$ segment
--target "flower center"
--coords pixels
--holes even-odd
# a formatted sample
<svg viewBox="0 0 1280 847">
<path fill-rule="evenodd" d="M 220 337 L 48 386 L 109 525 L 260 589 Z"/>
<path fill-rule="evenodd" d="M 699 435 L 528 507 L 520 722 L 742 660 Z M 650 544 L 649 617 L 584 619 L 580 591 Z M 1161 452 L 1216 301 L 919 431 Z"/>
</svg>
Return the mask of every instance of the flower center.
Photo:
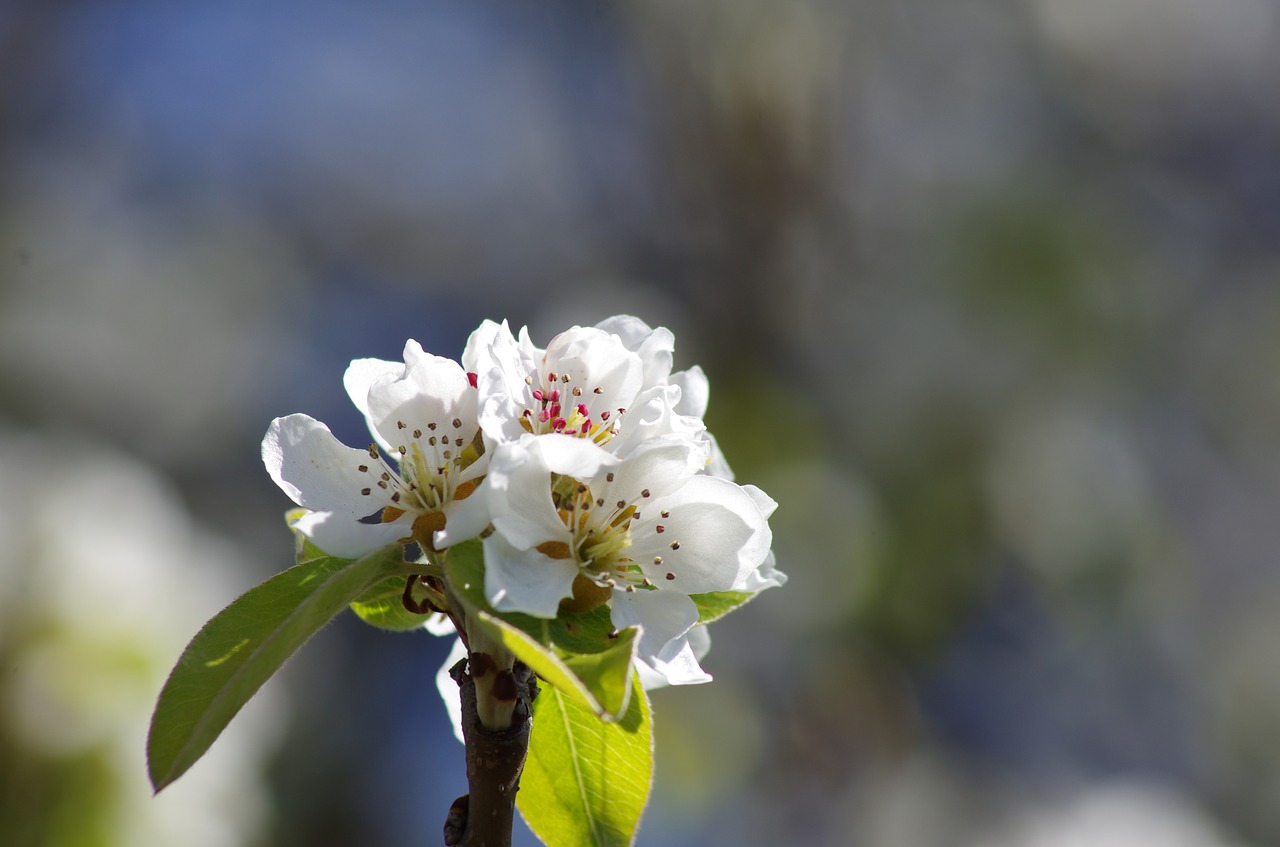
<svg viewBox="0 0 1280 847">
<path fill-rule="evenodd" d="M 559 550 L 562 558 L 572 557 L 577 561 L 581 575 L 598 587 L 611 589 L 621 586 L 627 591 L 657 587 L 626 552 L 633 546 L 633 525 L 638 525 L 641 519 L 638 503 L 650 497 L 650 491 L 644 488 L 638 496 L 617 498 L 617 493 L 609 490 L 615 475 L 610 471 L 594 493 L 591 487 L 570 477 L 553 477 L 552 499 L 560 517 L 572 534 L 568 549 Z M 615 499 L 609 499 L 601 493 L 612 495 Z"/>
<path fill-rule="evenodd" d="M 602 445 L 616 434 L 618 417 L 625 413 L 625 408 L 599 410 L 594 415 L 591 407 L 599 402 L 605 390 L 599 386 L 589 389 L 581 385 L 569 374 L 561 374 L 551 371 L 544 377 L 527 376 L 525 381 L 529 389 L 526 396 L 527 404 L 521 413 L 521 425 L 527 431 L 534 434 L 560 433 L 588 439 Z"/>
<path fill-rule="evenodd" d="M 382 517 L 383 522 L 394 520 L 406 512 L 431 513 L 440 511 L 448 501 L 464 499 L 479 484 L 475 481 L 459 483 L 460 474 L 476 460 L 483 448 L 477 433 L 469 440 L 461 433 L 462 422 L 455 418 L 446 425 L 434 421 L 426 424 L 426 428 L 411 429 L 404 421 L 397 421 L 397 430 L 408 437 L 393 447 L 394 462 L 383 455 L 376 444 L 370 444 L 368 451 L 372 464 L 360 464 L 358 470 L 373 479 L 373 485 L 388 492 L 391 505 L 385 507 Z M 361 494 L 371 495 L 373 486 L 362 488 Z"/>
</svg>

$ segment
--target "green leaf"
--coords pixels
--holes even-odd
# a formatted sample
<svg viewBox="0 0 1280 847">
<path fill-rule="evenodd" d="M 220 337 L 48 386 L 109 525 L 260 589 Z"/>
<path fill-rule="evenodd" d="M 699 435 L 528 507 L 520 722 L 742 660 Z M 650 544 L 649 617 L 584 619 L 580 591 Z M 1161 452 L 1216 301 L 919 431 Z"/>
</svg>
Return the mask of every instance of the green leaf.
<svg viewBox="0 0 1280 847">
<path fill-rule="evenodd" d="M 630 678 L 639 629 L 632 627 L 619 633 L 610 649 L 600 652 L 580 654 L 565 653 L 552 646 L 553 621 L 533 619 L 541 633 L 530 632 L 491 614 L 476 610 L 477 619 L 509 650 L 548 683 L 568 695 L 579 706 L 606 720 L 617 720 L 626 712 L 631 695 Z"/>
<path fill-rule="evenodd" d="M 149 775 L 157 792 L 175 780 L 200 758 L 246 701 L 308 639 L 370 587 L 402 568 L 402 546 L 392 545 L 354 561 L 322 556 L 297 565 L 247 592 L 208 622 L 187 646 L 161 692 L 152 719 L 147 746 Z"/>
<path fill-rule="evenodd" d="M 546 844 L 561 847 L 624 847 L 633 843 L 651 787 L 653 766 L 652 729 L 648 699 L 636 678 L 629 710 L 618 723 L 603 723 L 556 688 L 545 688 L 535 700 L 533 725 L 528 756 L 517 796 L 517 806 L 531 830 Z"/>
<path fill-rule="evenodd" d="M 350 604 L 351 609 L 365 622 L 378 628 L 395 631 L 409 631 L 422 628 L 430 615 L 416 614 L 406 609 L 402 600 L 406 577 L 396 576 L 379 582 Z"/>
<path fill-rule="evenodd" d="M 742 606 L 754 598 L 758 592 L 741 592 L 725 591 L 690 595 L 698 609 L 699 615 L 698 624 L 706 624 L 715 621 Z"/>
<path fill-rule="evenodd" d="M 444 563 L 446 576 L 455 595 L 468 606 L 467 613 L 485 626 L 510 650 L 550 684 L 562 690 L 582 707 L 606 719 L 614 719 L 626 710 L 631 689 L 631 670 L 638 630 L 631 628 L 618 633 L 612 625 L 609 609 L 605 605 L 584 613 L 562 612 L 554 619 L 548 620 L 524 614 L 496 612 L 488 603 L 484 593 L 483 545 L 476 541 L 463 543 L 450 549 Z"/>
</svg>

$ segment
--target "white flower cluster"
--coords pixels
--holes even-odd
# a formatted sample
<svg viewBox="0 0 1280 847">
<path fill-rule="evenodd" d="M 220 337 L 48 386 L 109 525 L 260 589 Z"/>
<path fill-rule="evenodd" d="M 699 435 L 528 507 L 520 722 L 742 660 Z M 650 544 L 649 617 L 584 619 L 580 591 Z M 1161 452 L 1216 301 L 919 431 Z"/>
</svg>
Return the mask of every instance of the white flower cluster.
<svg viewBox="0 0 1280 847">
<path fill-rule="evenodd" d="M 656 681 L 681 684 L 708 680 L 697 660 L 706 642 L 700 631 L 689 641 L 699 613 L 690 595 L 728 591 L 755 592 L 785 581 L 774 567 L 768 518 L 777 504 L 755 486 L 737 485 L 715 441 L 702 423 L 708 396 L 708 380 L 698 367 L 672 374 L 673 334 L 632 317 L 616 315 L 593 327 L 572 327 L 539 349 L 523 328 L 516 337 L 505 323 L 484 322 L 470 337 L 460 363 L 425 353 L 416 341 L 406 343 L 403 363 L 369 359 L 352 361 L 343 381 L 377 441 L 364 450 L 343 446 L 322 423 L 300 413 L 273 421 L 263 443 L 263 459 L 274 481 L 307 511 L 293 525 L 332 556 L 356 557 L 388 543 L 415 541 L 431 552 L 483 536 L 486 596 L 495 609 L 553 619 L 561 609 L 583 611 L 608 602 L 615 627 L 642 626 L 638 654 Z"/>
</svg>

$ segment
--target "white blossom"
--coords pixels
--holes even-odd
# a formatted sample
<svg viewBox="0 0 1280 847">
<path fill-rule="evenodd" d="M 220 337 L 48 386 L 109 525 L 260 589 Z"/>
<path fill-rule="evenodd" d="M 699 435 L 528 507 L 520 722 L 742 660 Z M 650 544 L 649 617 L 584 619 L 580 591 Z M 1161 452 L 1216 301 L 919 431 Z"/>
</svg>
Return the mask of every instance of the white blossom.
<svg viewBox="0 0 1280 847">
<path fill-rule="evenodd" d="M 462 364 L 476 376 L 480 394 L 479 422 L 489 443 L 513 442 L 525 435 L 566 434 L 595 444 L 622 457 L 648 439 L 677 432 L 696 440 L 707 440 L 698 399 L 706 393 L 698 383 L 699 371 L 678 376 L 673 382 L 670 373 L 673 338 L 667 329 L 651 330 L 640 320 L 619 315 L 595 327 L 573 327 L 555 336 L 544 349 L 534 346 L 525 327 L 514 337 L 506 323 L 487 321 L 470 337 Z"/>
<path fill-rule="evenodd" d="M 563 607 L 582 610 L 610 601 L 612 622 L 620 629 L 638 624 L 642 629 L 638 652 L 641 659 L 670 682 L 678 684 L 707 680 L 686 638 L 699 613 L 689 595 L 728 590 L 747 583 L 768 559 L 772 534 L 754 494 L 730 481 L 700 473 L 706 462 L 706 445 L 675 434 L 643 441 L 625 459 L 581 438 L 527 436 L 499 446 L 491 457 L 485 495 L 495 531 L 485 538 L 486 596 L 495 609 L 551 618 Z"/>
<path fill-rule="evenodd" d="M 343 380 L 354 405 L 364 414 L 376 442 L 361 450 L 343 445 L 324 424 L 300 413 L 273 420 L 262 445 L 262 459 L 273 480 L 299 505 L 309 510 L 292 525 L 330 555 L 355 557 L 396 541 L 416 540 L 429 546 L 432 533 L 448 525 L 455 535 L 474 536 L 488 523 L 478 500 L 468 501 L 483 475 L 487 461 L 477 438 L 476 390 L 458 362 L 425 353 L 416 340 L 406 343 L 403 364 L 375 359 L 353 360 Z"/>
</svg>

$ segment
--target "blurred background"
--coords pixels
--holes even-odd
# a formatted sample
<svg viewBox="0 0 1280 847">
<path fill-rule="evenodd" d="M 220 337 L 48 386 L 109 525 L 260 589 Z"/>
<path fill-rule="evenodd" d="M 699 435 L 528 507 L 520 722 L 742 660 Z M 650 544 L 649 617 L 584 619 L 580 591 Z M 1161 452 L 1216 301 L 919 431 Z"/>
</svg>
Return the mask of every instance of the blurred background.
<svg viewBox="0 0 1280 847">
<path fill-rule="evenodd" d="M 292 563 L 283 497 L 260 466 L 257 446 L 272 416 L 306 411 L 354 445 L 366 439 L 340 378 L 352 357 L 398 358 L 406 337 L 453 358 L 482 317 L 527 324 L 540 344 L 561 329 L 625 311 L 675 331 L 678 368 L 700 363 L 712 379 L 709 422 L 738 474 L 777 498 L 775 551 L 791 582 L 712 628 L 711 685 L 655 693 L 658 777 L 639 845 L 855 845 L 859 847 L 1241 847 L 1280 844 L 1280 519 L 1280 8 L 1267 0 L 638 0 L 522 3 L 7 0 L 0 14 L 0 833 L 18 847 L 435 845 L 448 803 L 464 790 L 463 759 L 433 686 L 447 641 L 371 630 L 346 615 L 313 640 L 180 783 L 151 800 L 142 755 L 146 719 L 169 666 L 203 621 L 236 595 Z"/>
</svg>

